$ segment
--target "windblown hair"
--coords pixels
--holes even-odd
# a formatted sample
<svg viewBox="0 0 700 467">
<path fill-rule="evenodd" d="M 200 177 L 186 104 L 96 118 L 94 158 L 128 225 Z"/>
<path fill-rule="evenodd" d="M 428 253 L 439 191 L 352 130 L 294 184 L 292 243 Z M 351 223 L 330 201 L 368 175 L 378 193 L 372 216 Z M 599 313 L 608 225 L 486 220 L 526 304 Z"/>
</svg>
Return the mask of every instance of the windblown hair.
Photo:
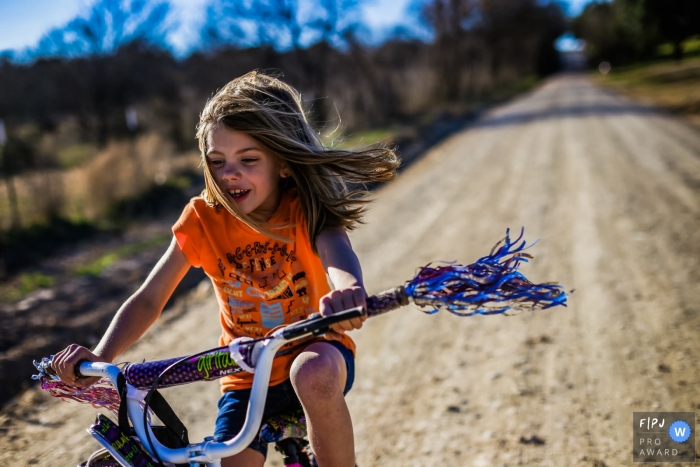
<svg viewBox="0 0 700 467">
<path fill-rule="evenodd" d="M 210 206 L 224 208 L 251 228 L 272 238 L 288 241 L 285 237 L 271 231 L 283 227 L 260 222 L 243 213 L 232 198 L 216 183 L 206 158 L 209 133 L 219 125 L 242 132 L 262 143 L 289 171 L 293 184 L 297 187 L 312 247 L 316 250 L 316 240 L 320 232 L 327 228 L 344 228 L 350 231 L 360 223 L 369 201 L 364 183 L 385 182 L 395 177 L 400 160 L 393 150 L 379 145 L 354 151 L 327 148 L 308 122 L 302 108 L 300 93 L 277 78 L 257 71 L 253 71 L 231 81 L 208 101 L 200 117 L 197 132 L 204 170 L 205 186 L 202 196 Z"/>
</svg>

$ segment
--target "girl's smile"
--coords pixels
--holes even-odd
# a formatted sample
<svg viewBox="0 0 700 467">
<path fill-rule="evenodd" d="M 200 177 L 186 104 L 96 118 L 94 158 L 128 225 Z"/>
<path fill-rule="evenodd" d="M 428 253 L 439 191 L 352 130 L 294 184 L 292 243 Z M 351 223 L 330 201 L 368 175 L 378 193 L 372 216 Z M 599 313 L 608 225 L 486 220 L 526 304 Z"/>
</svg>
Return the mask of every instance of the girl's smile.
<svg viewBox="0 0 700 467">
<path fill-rule="evenodd" d="M 281 195 L 279 184 L 280 177 L 286 175 L 278 161 L 266 147 L 253 138 L 242 132 L 230 129 L 222 124 L 218 124 L 208 135 L 208 147 L 207 160 L 217 184 L 226 193 L 237 203 L 243 213 L 263 222 L 268 221 L 277 208 Z"/>
<path fill-rule="evenodd" d="M 250 190 L 239 190 L 235 189 L 233 190 L 229 190 L 228 192 L 231 197 L 239 204 L 243 202 L 247 197 L 250 192 Z"/>
</svg>

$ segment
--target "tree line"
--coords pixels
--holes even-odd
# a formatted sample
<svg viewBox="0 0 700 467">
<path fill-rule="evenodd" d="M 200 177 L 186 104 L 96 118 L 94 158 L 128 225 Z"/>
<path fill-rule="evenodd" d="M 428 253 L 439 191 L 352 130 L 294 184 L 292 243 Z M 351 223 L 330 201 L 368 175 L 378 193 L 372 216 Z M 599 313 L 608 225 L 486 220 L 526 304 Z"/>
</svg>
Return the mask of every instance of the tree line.
<svg viewBox="0 0 700 467">
<path fill-rule="evenodd" d="M 621 0 L 603 1 L 597 0 L 587 5 L 579 16 L 574 19 L 572 26 L 575 35 L 586 41 L 586 53 L 592 65 L 596 65 L 602 61 L 606 61 L 616 65 L 633 63 L 656 56 L 658 47 L 662 44 L 668 43 L 672 44 L 672 56 L 679 62 L 683 57 L 683 42 L 695 35 L 700 35 L 700 2 L 696 0 Z"/>
</svg>

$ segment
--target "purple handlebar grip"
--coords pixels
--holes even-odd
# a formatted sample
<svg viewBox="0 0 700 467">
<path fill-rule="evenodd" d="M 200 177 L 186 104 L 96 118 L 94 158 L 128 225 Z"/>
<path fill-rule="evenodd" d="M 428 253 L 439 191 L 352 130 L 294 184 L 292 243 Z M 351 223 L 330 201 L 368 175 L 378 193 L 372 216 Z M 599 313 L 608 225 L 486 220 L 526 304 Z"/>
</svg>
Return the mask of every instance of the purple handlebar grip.
<svg viewBox="0 0 700 467">
<path fill-rule="evenodd" d="M 408 294 L 403 286 L 399 286 L 382 292 L 376 295 L 367 298 L 367 305 L 368 317 L 376 316 L 393 310 L 409 304 Z"/>
<path fill-rule="evenodd" d="M 170 387 L 196 381 L 216 379 L 243 371 L 231 357 L 227 345 L 213 349 L 205 354 L 193 357 L 181 363 L 164 375 L 158 384 L 158 388 Z M 171 359 L 139 363 L 129 363 L 122 369 L 128 383 L 140 389 L 149 389 L 160 373 L 181 358 L 173 358 Z"/>
</svg>

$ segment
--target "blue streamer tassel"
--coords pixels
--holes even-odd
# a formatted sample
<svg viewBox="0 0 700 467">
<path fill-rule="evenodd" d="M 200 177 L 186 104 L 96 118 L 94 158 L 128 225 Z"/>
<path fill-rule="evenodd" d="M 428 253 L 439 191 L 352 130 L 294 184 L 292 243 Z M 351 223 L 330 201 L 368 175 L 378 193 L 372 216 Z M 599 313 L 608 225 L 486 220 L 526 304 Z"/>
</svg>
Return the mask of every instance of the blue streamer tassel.
<svg viewBox="0 0 700 467">
<path fill-rule="evenodd" d="M 405 287 L 407 292 L 417 305 L 431 308 L 422 310 L 431 315 L 443 308 L 454 314 L 461 316 L 504 314 L 509 314 L 536 309 L 545 309 L 559 305 L 566 306 L 567 295 L 562 286 L 556 283 L 533 284 L 518 269 L 521 263 L 527 262 L 533 257 L 523 251 L 535 244 L 527 245 L 523 239 L 524 229 L 513 242 L 510 238 L 510 228 L 505 237 L 495 245 L 490 254 L 467 266 L 452 263 L 436 266 L 431 263 L 420 269 L 418 273 Z"/>
</svg>

